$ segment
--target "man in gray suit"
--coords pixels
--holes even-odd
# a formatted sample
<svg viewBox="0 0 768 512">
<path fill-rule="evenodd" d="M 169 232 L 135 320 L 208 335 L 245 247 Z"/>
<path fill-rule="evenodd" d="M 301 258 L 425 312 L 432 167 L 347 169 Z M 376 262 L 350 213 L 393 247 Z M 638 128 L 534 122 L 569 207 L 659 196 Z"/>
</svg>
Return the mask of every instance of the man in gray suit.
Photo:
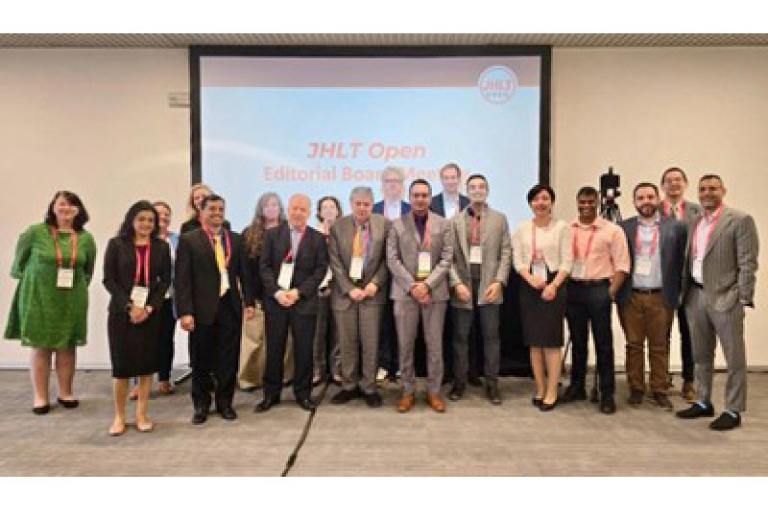
<svg viewBox="0 0 768 512">
<path fill-rule="evenodd" d="M 670 167 L 662 173 L 661 184 L 665 197 L 660 206 L 659 210 L 662 218 L 672 218 L 684 222 L 689 229 L 693 222 L 702 212 L 701 205 L 685 200 L 685 194 L 688 184 L 688 180 L 684 171 L 678 167 Z M 681 304 L 677 311 L 680 340 L 680 349 L 682 365 L 682 376 L 683 380 L 681 395 L 686 401 L 691 402 L 695 401 L 694 376 L 694 365 L 692 345 L 689 325 L 685 313 L 685 307 Z"/>
<path fill-rule="evenodd" d="M 355 187 L 350 194 L 351 214 L 337 220 L 331 228 L 329 247 L 330 267 L 334 277 L 331 292 L 331 306 L 333 310 L 341 351 L 342 390 L 330 400 L 335 404 L 343 404 L 362 395 L 369 407 L 381 407 L 382 400 L 376 389 L 377 359 L 381 313 L 386 300 L 387 267 L 386 262 L 386 241 L 390 223 L 383 215 L 372 214 L 373 192 L 369 187 Z"/>
<path fill-rule="evenodd" d="M 648 339 L 648 357 L 650 365 L 650 390 L 655 404 L 671 411 L 672 405 L 667 396 L 669 347 L 668 338 L 675 310 L 679 305 L 679 300 L 687 237 L 687 230 L 684 223 L 659 215 L 660 196 L 657 186 L 651 183 L 638 183 L 633 192 L 633 201 L 639 215 L 620 223 L 626 237 L 631 259 L 630 276 L 625 281 L 616 298 L 622 327 L 626 338 L 626 373 L 630 389 L 629 404 L 637 406 L 642 403 L 645 392 L 645 340 Z"/>
<path fill-rule="evenodd" d="M 403 393 L 398 405 L 398 412 L 408 412 L 415 403 L 414 347 L 420 317 L 423 323 L 424 337 L 427 349 L 428 390 L 427 401 L 436 412 L 445 412 L 446 406 L 440 394 L 440 390 L 443 376 L 442 337 L 445 314 L 449 297 L 447 278 L 453 254 L 449 224 L 443 217 L 429 211 L 431 188 L 427 180 L 417 179 L 412 182 L 409 189 L 412 211 L 393 222 L 387 241 L 387 263 L 392 276 L 391 297 L 394 302 L 395 319 L 398 336 Z"/>
<path fill-rule="evenodd" d="M 677 412 L 678 417 L 687 419 L 714 416 L 714 408 L 711 402 L 712 384 L 716 337 L 720 339 L 727 366 L 726 398 L 725 411 L 708 426 L 715 430 L 729 430 L 741 425 L 740 413 L 745 410 L 746 392 L 746 365 L 744 331 L 744 307 L 753 307 L 759 244 L 757 230 L 752 217 L 740 211 L 725 207 L 722 201 L 726 191 L 720 176 L 710 174 L 702 177 L 699 182 L 698 194 L 705 213 L 695 223 L 689 234 L 683 288 L 684 303 L 692 334 L 698 400 L 687 409 Z"/>
<path fill-rule="evenodd" d="M 482 335 L 484 351 L 484 370 L 486 394 L 492 404 L 501 405 L 501 399 L 498 389 L 498 378 L 500 359 L 500 305 L 503 301 L 503 289 L 507 282 L 511 266 L 511 241 L 507 219 L 505 215 L 489 207 L 486 203 L 489 189 L 487 180 L 482 174 L 474 174 L 467 179 L 467 189 L 471 204 L 451 219 L 452 242 L 454 247 L 453 260 L 449 276 L 449 285 L 454 292 L 451 299 L 454 317 L 453 349 L 454 357 L 454 383 L 448 398 L 455 401 L 463 396 L 467 382 L 469 361 L 469 340 L 471 331 Z"/>
</svg>

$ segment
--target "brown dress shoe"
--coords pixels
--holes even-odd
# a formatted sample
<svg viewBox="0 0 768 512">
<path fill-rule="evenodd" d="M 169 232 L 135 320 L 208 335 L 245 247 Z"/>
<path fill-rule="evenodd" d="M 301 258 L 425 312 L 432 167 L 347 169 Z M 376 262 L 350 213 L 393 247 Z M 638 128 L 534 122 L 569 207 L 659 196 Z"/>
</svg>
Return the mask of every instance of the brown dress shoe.
<svg viewBox="0 0 768 512">
<path fill-rule="evenodd" d="M 397 410 L 402 413 L 408 412 L 415 404 L 415 397 L 413 393 L 408 394 L 403 394 L 398 403 Z"/>
<path fill-rule="evenodd" d="M 444 400 L 437 394 L 431 394 L 431 393 L 427 395 L 427 401 L 431 408 L 437 412 L 441 413 L 445 412 L 446 408 L 446 404 Z"/>
<path fill-rule="evenodd" d="M 681 394 L 682 398 L 686 401 L 690 403 L 694 402 L 696 398 L 696 395 L 693 382 L 684 382 L 682 387 Z"/>
</svg>

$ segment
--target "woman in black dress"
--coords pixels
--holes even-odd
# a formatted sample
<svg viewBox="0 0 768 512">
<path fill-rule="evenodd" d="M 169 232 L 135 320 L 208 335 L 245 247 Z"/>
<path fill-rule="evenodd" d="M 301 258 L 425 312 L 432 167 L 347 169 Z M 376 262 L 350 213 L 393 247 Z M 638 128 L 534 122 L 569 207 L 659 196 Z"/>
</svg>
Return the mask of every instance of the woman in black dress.
<svg viewBox="0 0 768 512">
<path fill-rule="evenodd" d="M 103 283 L 111 295 L 108 320 L 108 333 L 113 379 L 113 393 L 115 405 L 115 418 L 109 430 L 110 435 L 121 435 L 125 430 L 125 411 L 130 378 L 139 376 L 139 393 L 136 411 L 136 428 L 142 432 L 150 432 L 154 426 L 147 415 L 147 411 L 153 373 L 159 369 L 158 350 L 160 331 L 160 314 L 163 301 L 171 280 L 171 262 L 168 244 L 158 238 L 159 226 L 157 213 L 149 201 L 138 201 L 129 209 L 117 236 L 110 240 L 105 254 Z"/>
</svg>

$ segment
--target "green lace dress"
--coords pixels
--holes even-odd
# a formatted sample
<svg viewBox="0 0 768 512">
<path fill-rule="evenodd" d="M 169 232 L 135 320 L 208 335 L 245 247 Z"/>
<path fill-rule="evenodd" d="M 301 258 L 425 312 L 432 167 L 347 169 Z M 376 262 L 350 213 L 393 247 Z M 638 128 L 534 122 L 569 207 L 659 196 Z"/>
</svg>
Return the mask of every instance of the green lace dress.
<svg viewBox="0 0 768 512">
<path fill-rule="evenodd" d="M 84 230 L 77 234 L 77 256 L 75 264 L 74 283 L 71 289 L 57 289 L 57 266 L 55 245 L 49 226 L 43 223 L 30 226 L 18 239 L 11 276 L 19 281 L 13 300 L 4 335 L 6 339 L 19 339 L 24 346 L 57 350 L 86 344 L 88 296 L 88 286 L 92 277 L 96 254 L 96 247 L 92 235 Z M 72 234 L 60 232 L 59 239 L 64 265 L 70 266 L 72 250 Z"/>
</svg>

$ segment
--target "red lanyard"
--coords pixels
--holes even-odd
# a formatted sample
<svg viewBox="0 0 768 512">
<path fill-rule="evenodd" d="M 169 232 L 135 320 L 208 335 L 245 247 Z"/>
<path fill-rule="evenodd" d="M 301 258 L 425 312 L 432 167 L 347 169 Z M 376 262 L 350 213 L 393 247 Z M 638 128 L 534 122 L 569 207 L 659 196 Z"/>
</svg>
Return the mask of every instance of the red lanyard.
<svg viewBox="0 0 768 512">
<path fill-rule="evenodd" d="M 649 250 L 648 257 L 651 258 L 655 255 L 658 245 L 658 241 L 660 229 L 659 225 L 655 223 L 654 227 L 654 231 Z M 636 232 L 635 243 L 635 249 L 637 257 L 642 255 L 642 247 L 640 239 L 640 230 L 642 225 L 639 221 Z"/>
<path fill-rule="evenodd" d="M 424 234 L 421 245 L 421 250 L 429 250 L 431 243 L 430 224 L 430 220 L 427 213 L 427 218 L 425 222 Z M 416 221 L 416 216 L 414 212 L 414 224 Z M 418 228 L 417 231 L 418 233 Z"/>
<path fill-rule="evenodd" d="M 686 202 L 682 201 L 679 203 L 680 213 L 679 217 L 676 217 L 677 220 L 685 220 L 685 203 Z M 671 217 L 671 208 L 672 210 L 671 204 L 668 200 L 664 200 L 664 207 L 665 217 Z"/>
<path fill-rule="evenodd" d="M 595 233 L 597 230 L 597 226 L 594 224 L 591 225 L 591 232 L 583 259 L 579 259 L 578 235 L 581 228 L 576 224 L 573 231 L 572 245 L 573 253 L 574 260 L 579 261 L 586 261 L 590 253 Z"/>
<path fill-rule="evenodd" d="M 289 249 L 283 261 L 286 263 L 292 263 L 294 259 L 294 256 L 292 247 L 292 243 L 290 243 L 290 229 L 289 232 L 289 242 L 290 244 Z M 302 232 L 297 245 L 297 255 L 300 249 L 305 235 L 308 228 L 305 226 Z"/>
<path fill-rule="evenodd" d="M 61 248 L 58 241 L 59 232 L 57 228 L 51 226 L 51 231 L 55 248 L 57 265 L 61 269 L 63 266 L 63 257 Z M 70 268 L 74 269 L 77 256 L 77 251 L 78 247 L 77 240 L 77 232 L 73 230 L 71 234 L 72 252 L 70 262 Z"/>
<path fill-rule="evenodd" d="M 472 230 L 471 237 L 471 245 L 480 245 L 480 235 L 482 224 L 482 220 L 480 214 L 479 216 L 477 211 L 472 217 L 471 232 Z"/>
<path fill-rule="evenodd" d="M 150 276 L 150 264 L 151 244 L 150 240 L 145 247 L 144 259 L 143 263 L 145 282 L 146 287 L 149 288 Z M 138 284 L 140 279 L 142 267 L 141 255 L 141 251 L 139 250 L 139 246 L 135 246 L 136 260 L 136 269 L 134 281 L 135 284 Z"/>
<path fill-rule="evenodd" d="M 709 245 L 709 241 L 722 213 L 724 206 L 722 203 L 721 206 L 712 214 L 710 222 L 709 230 L 705 238 L 705 249 Z M 702 217 L 697 224 L 694 233 L 692 243 L 692 252 L 695 258 L 698 256 L 698 231 L 701 224 L 704 221 L 705 217 Z"/>
<path fill-rule="evenodd" d="M 231 237 L 229 231 L 222 227 L 220 232 L 224 234 L 225 244 L 225 265 L 228 269 L 231 258 L 231 244 L 232 246 Z M 206 227 L 204 229 L 215 251 L 215 235 L 212 230 Z"/>
</svg>

